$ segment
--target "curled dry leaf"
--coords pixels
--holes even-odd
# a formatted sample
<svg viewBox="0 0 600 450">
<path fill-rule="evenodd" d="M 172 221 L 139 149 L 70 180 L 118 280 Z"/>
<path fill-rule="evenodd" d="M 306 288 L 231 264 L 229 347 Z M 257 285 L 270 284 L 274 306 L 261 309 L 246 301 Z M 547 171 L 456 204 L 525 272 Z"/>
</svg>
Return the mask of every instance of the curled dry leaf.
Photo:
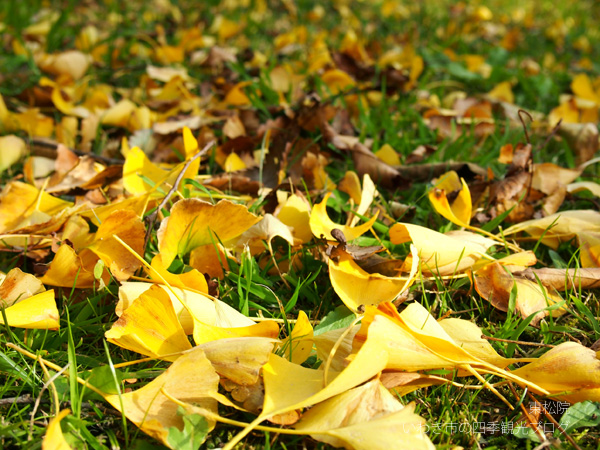
<svg viewBox="0 0 600 450">
<path fill-rule="evenodd" d="M 538 279 L 547 289 L 554 289 L 558 291 L 562 291 L 574 289 L 592 289 L 600 287 L 600 268 L 570 269 L 547 268 L 535 269 L 529 268 L 519 272 L 513 272 L 513 276 L 517 277 L 521 277 L 537 283 Z"/>
<path fill-rule="evenodd" d="M 482 297 L 491 302 L 493 306 L 503 311 L 508 311 L 511 293 L 516 289 L 515 308 L 524 319 L 535 313 L 532 323 L 536 324 L 544 317 L 550 314 L 555 318 L 567 312 L 564 307 L 550 311 L 545 309 L 564 300 L 552 289 L 547 290 L 536 282 L 515 276 L 509 273 L 497 262 L 478 270 L 474 275 L 474 284 L 477 291 Z"/>
</svg>

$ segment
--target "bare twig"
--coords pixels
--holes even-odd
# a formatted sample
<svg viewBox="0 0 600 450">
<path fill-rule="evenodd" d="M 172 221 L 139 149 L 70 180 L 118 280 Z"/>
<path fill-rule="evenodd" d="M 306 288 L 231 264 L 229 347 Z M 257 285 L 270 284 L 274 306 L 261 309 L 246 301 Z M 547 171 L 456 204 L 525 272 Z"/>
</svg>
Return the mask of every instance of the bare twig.
<svg viewBox="0 0 600 450">
<path fill-rule="evenodd" d="M 518 110 L 518 115 L 520 120 L 522 124 L 526 139 L 528 144 L 530 144 L 530 138 L 527 129 L 527 127 L 524 121 L 522 114 L 526 115 L 533 123 L 533 118 L 530 113 L 525 110 L 521 109 Z"/>
<path fill-rule="evenodd" d="M 191 164 L 194 161 L 203 155 L 214 145 L 215 141 L 210 141 L 205 147 L 199 151 L 186 162 L 174 182 L 172 187 L 163 199 L 154 212 L 146 217 L 147 229 L 144 241 L 144 253 L 146 248 L 155 224 L 158 214 L 167 204 L 174 192 L 176 192 L 183 177 L 187 169 Z"/>
<path fill-rule="evenodd" d="M 53 141 L 38 138 L 34 138 L 29 141 L 32 147 L 33 147 L 31 151 L 33 155 L 46 157 L 52 159 L 56 159 L 58 143 Z M 107 157 L 90 152 L 85 152 L 64 146 L 69 150 L 79 157 L 87 156 L 97 161 L 110 165 L 122 165 L 124 161 L 122 160 Z"/>
<path fill-rule="evenodd" d="M 547 347 L 552 348 L 556 346 L 550 344 L 534 343 L 522 341 L 507 339 L 496 338 L 488 336 L 482 333 L 481 338 L 488 340 L 509 343 L 514 343 L 514 344 L 531 346 L 540 347 Z"/>
</svg>

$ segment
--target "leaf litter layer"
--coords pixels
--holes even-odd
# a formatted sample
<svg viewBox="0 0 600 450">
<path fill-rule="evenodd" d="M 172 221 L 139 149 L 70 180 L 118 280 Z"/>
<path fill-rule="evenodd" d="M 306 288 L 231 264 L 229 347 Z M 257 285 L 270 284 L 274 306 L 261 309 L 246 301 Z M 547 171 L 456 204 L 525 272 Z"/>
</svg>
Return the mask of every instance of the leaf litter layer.
<svg viewBox="0 0 600 450">
<path fill-rule="evenodd" d="M 484 447 L 521 448 L 527 440 L 544 445 L 583 448 L 596 440 L 600 399 L 599 325 L 600 231 L 598 168 L 599 38 L 591 1 L 556 8 L 551 2 L 414 4 L 389 0 L 367 4 L 254 1 L 195 4 L 191 2 L 9 3 L 1 6 L 0 147 L 1 318 L 2 446 L 9 449 L 29 440 L 45 448 L 241 448 L 342 447 L 349 449 Z"/>
</svg>

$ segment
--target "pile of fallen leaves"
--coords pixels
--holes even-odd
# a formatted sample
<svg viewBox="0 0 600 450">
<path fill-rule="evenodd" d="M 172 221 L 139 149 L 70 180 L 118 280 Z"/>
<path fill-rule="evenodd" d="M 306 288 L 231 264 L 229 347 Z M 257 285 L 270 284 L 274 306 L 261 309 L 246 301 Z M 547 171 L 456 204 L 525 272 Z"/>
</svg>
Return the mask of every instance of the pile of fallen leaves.
<svg viewBox="0 0 600 450">
<path fill-rule="evenodd" d="M 138 354 L 140 359 L 110 364 L 111 370 L 155 359 L 169 364 L 160 375 L 138 388 L 103 389 L 37 353 L 8 342 L 6 347 L 36 360 L 47 374 L 49 369 L 92 390 L 143 431 L 171 448 L 184 448 L 194 426 L 197 446 L 221 423 L 241 427 L 224 448 L 231 449 L 252 431 L 308 435 L 319 441 L 348 449 L 433 448 L 426 423 L 402 397 L 418 389 L 444 384 L 489 391 L 513 410 L 519 397 L 508 399 L 499 389 L 505 386 L 562 402 L 600 401 L 600 364 L 596 350 L 576 342 L 564 342 L 536 358 L 506 358 L 498 354 L 473 321 L 434 316 L 411 295 L 413 291 L 467 277 L 473 289 L 497 309 L 519 315 L 526 325 L 568 313 L 564 290 L 575 296 L 600 285 L 600 212 L 591 209 L 561 210 L 566 198 L 583 190 L 600 197 L 600 184 L 577 180 L 597 162 L 599 86 L 583 72 L 572 79 L 572 95 L 561 97 L 557 107 L 545 113 L 527 113 L 515 105 L 510 81 L 502 82 L 490 92 L 475 97 L 458 90 L 442 98 L 417 88 L 425 63 L 409 41 L 387 48 L 359 36 L 358 26 L 350 27 L 334 48 L 325 35 L 310 35 L 304 24 L 276 35 L 269 50 L 280 59 L 243 45 L 246 23 L 217 15 L 210 24 L 178 29 L 174 35 L 160 25 L 134 44 L 107 40 L 107 33 L 92 24 L 79 30 L 72 49 L 48 52 L 47 36 L 60 19 L 57 10 L 43 10 L 18 38 L 7 36 L 2 45 L 31 62 L 41 77 L 17 95 L 0 96 L 0 168 L 6 178 L 0 196 L 0 243 L 12 268 L 2 275 L 0 322 L 14 328 L 57 330 L 67 318 L 59 310 L 62 287 L 85 295 L 118 285 L 117 320 L 107 324 L 106 342 Z M 533 163 L 534 146 L 527 139 L 501 146 L 497 159 L 505 167 L 501 177 L 475 164 L 462 162 L 422 163 L 437 150 L 435 145 L 419 145 L 407 156 L 360 133 L 360 112 L 408 94 L 416 96 L 415 108 L 425 125 L 443 139 L 453 140 L 468 132 L 481 141 L 500 127 L 533 129 L 550 140 L 562 139 L 573 148 L 579 166 L 570 169 L 553 163 Z M 307 255 L 326 264 L 332 289 L 352 315 L 314 328 L 330 311 L 303 311 L 302 301 L 278 311 L 285 322 L 233 306 L 217 287 L 235 265 L 253 258 L 288 287 L 287 273 L 303 266 Z M 391 194 L 430 180 L 426 193 L 433 209 L 455 227 L 444 233 L 409 221 L 411 206 L 398 203 Z M 571 244 L 579 269 L 537 268 L 536 252 L 521 247 L 530 240 L 554 249 Z M 146 61 L 136 83 L 126 87 L 100 83 L 89 73 L 102 67 L 127 74 L 127 57 Z M 42 445 L 46 448 L 69 448 L 59 422 L 71 412 L 57 405 Z M 454 11 L 480 32 L 493 32 L 489 8 Z M 490 71 L 483 59 L 447 52 L 451 61 L 483 76 Z M 156 13 L 181 22 L 181 11 L 167 1 L 156 1 Z M 514 421 L 543 436 L 535 417 L 523 409 Z M 352 165 L 340 179 L 333 179 L 328 167 L 344 161 Z M 498 38 L 509 48 L 521 34 L 516 26 Z M 345 204 L 346 217 L 330 218 L 332 202 Z M 230 417 L 236 409 L 256 417 L 247 423 Z M 317 22 L 326 11 L 316 5 L 309 19 Z M 232 68 L 239 64 L 255 77 L 242 77 Z M 382 245 L 364 245 L 367 234 Z M 294 2 L 282 2 L 293 17 Z M 391 1 L 382 6 L 397 15 Z"/>
</svg>

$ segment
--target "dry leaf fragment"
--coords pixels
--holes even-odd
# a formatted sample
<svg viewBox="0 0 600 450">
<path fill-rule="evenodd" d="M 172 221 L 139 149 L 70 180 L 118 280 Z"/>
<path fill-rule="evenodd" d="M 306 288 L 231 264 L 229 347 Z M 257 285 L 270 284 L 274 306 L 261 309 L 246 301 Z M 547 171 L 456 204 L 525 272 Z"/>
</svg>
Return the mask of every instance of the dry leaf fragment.
<svg viewBox="0 0 600 450">
<path fill-rule="evenodd" d="M 5 307 L 13 305 L 19 301 L 45 291 L 43 284 L 40 280 L 33 275 L 23 272 L 18 268 L 13 268 L 4 276 L 0 284 L 0 305 Z"/>
<path fill-rule="evenodd" d="M 573 289 L 591 289 L 600 287 L 600 268 L 567 269 L 551 268 L 546 268 L 536 269 L 528 268 L 519 272 L 513 272 L 513 276 L 522 277 L 534 282 L 540 281 L 545 287 L 559 291 L 563 291 Z"/>
</svg>

